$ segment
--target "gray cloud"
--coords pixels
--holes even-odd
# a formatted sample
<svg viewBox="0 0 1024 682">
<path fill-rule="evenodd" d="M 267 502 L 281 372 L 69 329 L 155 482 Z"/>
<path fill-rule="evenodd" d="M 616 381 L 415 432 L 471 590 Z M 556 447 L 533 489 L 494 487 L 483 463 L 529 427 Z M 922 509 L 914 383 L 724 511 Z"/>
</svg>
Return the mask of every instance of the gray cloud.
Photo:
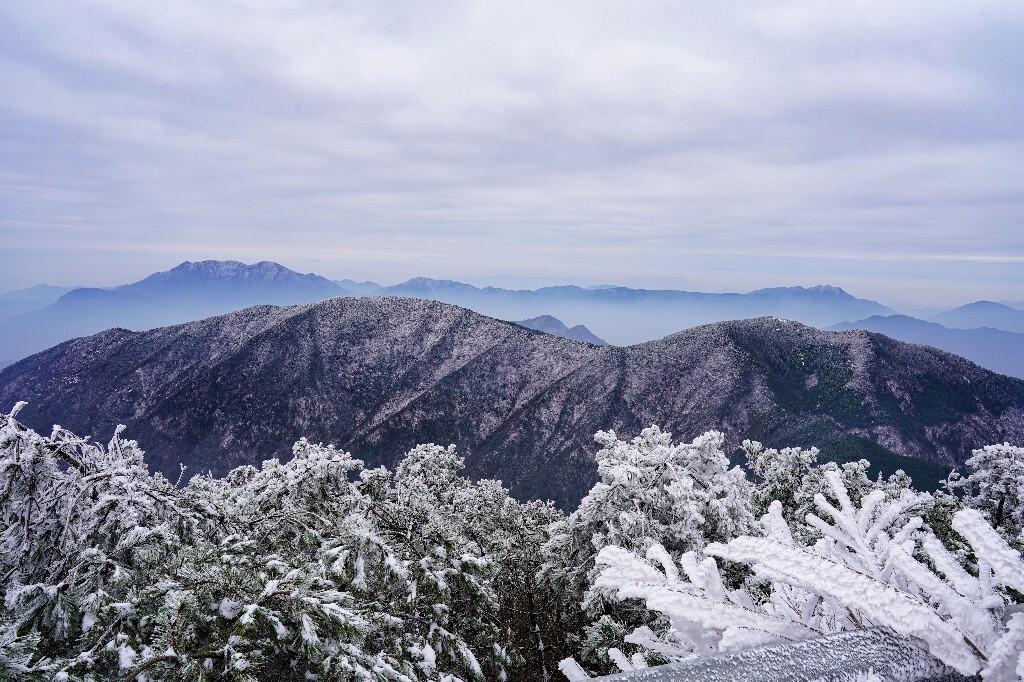
<svg viewBox="0 0 1024 682">
<path fill-rule="evenodd" d="M 0 6 L 0 234 L 5 244 L 0 288 L 41 280 L 114 283 L 193 257 L 273 258 L 296 266 L 315 257 L 324 274 L 398 279 L 415 274 L 476 276 L 508 272 L 599 281 L 676 277 L 716 289 L 826 281 L 868 294 L 934 303 L 959 296 L 1024 297 L 1024 163 L 1023 6 L 1018 3 L 751 3 L 583 2 L 549 3 L 183 2 L 133 5 L 109 0 L 81 5 L 42 1 Z M 62 277 L 37 275 L 46 256 L 69 267 Z"/>
</svg>

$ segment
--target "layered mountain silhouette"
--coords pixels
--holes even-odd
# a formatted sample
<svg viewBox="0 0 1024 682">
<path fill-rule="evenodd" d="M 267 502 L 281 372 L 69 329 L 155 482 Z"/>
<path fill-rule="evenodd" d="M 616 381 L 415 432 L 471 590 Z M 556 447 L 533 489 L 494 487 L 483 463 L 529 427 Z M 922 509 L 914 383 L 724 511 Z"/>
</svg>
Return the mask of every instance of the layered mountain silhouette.
<svg viewBox="0 0 1024 682">
<path fill-rule="evenodd" d="M 257 304 L 289 305 L 316 301 L 350 293 L 344 287 L 319 275 L 298 273 L 276 263 L 262 262 L 249 265 L 234 261 L 184 262 L 169 271 L 156 273 L 137 282 L 109 289 L 79 288 L 68 291 L 48 305 L 11 317 L 4 321 L 0 344 L 0 358 L 5 364 L 68 339 L 115 327 L 144 330 L 221 314 Z"/>
<path fill-rule="evenodd" d="M 371 281 L 357 281 L 349 279 L 335 280 L 334 282 L 339 285 L 344 289 L 353 295 L 360 296 L 371 295 L 377 292 L 383 288 L 381 284 Z"/>
<path fill-rule="evenodd" d="M 43 284 L 38 284 L 30 288 L 10 291 L 0 294 L 0 320 L 44 307 L 54 302 L 63 295 L 76 287 L 60 287 Z"/>
<path fill-rule="evenodd" d="M 538 317 L 525 320 L 517 321 L 516 324 L 532 329 L 564 338 L 602 346 L 609 345 L 603 340 L 596 336 L 585 325 L 576 325 L 570 328 L 560 320 L 550 315 L 543 315 Z"/>
<path fill-rule="evenodd" d="M 53 423 L 106 440 L 119 422 L 146 448 L 151 466 L 177 478 L 179 461 L 195 472 L 222 474 L 238 465 L 289 455 L 291 443 L 303 436 L 347 448 L 371 465 L 392 465 L 415 443 L 457 444 L 473 477 L 499 477 L 521 498 L 549 498 L 572 508 L 596 479 L 593 433 L 610 427 L 626 438 L 655 423 L 688 440 L 708 429 L 724 430 L 730 449 L 751 437 L 773 445 L 819 445 L 825 459 L 869 458 L 885 472 L 904 467 L 919 484 L 932 485 L 975 447 L 998 442 L 1024 442 L 1024 381 L 995 374 L 955 355 L 864 331 L 828 332 L 774 318 L 715 323 L 631 347 L 598 347 L 545 334 L 439 302 L 396 297 L 340 298 L 292 307 L 259 306 L 205 320 L 142 332 L 115 329 L 61 344 L 0 371 L 0 406 L 29 401 L 20 418 L 36 429 L 48 430 Z"/>
<path fill-rule="evenodd" d="M 763 316 L 776 316 L 820 327 L 869 316 L 894 314 L 892 310 L 876 302 L 857 298 L 837 287 L 825 286 L 762 289 L 747 293 L 710 293 L 667 290 L 650 290 L 611 286 L 588 288 L 573 286 L 546 287 L 534 290 L 513 290 L 490 287 L 480 288 L 456 281 L 415 278 L 404 283 L 383 288 L 375 294 L 422 298 L 450 303 L 505 320 L 520 320 L 548 314 L 560 319 L 584 320 L 592 333 L 612 344 L 628 345 L 662 337 L 682 329 L 714 322 Z"/>
<path fill-rule="evenodd" d="M 748 293 L 714 294 L 694 292 L 645 290 L 611 286 L 587 288 L 564 286 L 523 291 L 490 287 L 480 288 L 456 281 L 416 278 L 387 288 L 371 281 L 332 280 L 313 274 L 301 274 L 271 261 L 248 265 L 234 261 L 186 262 L 168 271 L 154 274 L 138 282 L 108 289 L 80 288 L 70 291 L 47 286 L 0 295 L 0 316 L 4 330 L 0 337 L 0 367 L 65 340 L 114 327 L 142 330 L 199 319 L 259 304 L 288 305 L 313 302 L 340 295 L 371 296 L 395 295 L 436 300 L 460 305 L 505 320 L 523 320 L 546 316 L 585 321 L 594 335 L 615 344 L 631 344 L 661 337 L 684 328 L 715 321 L 772 315 L 820 326 L 876 315 L 892 314 L 891 310 L 873 301 L 859 299 L 838 288 L 826 286 L 764 289 Z"/>
<path fill-rule="evenodd" d="M 932 316 L 929 320 L 947 327 L 962 329 L 969 329 L 987 327 L 1017 333 L 1024 333 L 1024 311 L 1004 304 L 990 301 L 978 301 Z"/>
<path fill-rule="evenodd" d="M 987 327 L 972 329 L 951 329 L 936 323 L 901 315 L 888 316 L 875 316 L 857 322 L 834 325 L 828 329 L 838 330 L 863 329 L 882 333 L 905 342 L 929 345 L 964 357 L 988 369 L 1019 378 L 1024 378 L 1024 334 L 1009 332 Z"/>
</svg>

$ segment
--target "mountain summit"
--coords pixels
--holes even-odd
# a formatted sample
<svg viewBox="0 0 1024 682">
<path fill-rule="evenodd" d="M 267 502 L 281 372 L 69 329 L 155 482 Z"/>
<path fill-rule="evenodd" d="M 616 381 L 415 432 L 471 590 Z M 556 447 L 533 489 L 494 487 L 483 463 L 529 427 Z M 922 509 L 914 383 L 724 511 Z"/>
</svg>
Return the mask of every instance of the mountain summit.
<svg viewBox="0 0 1024 682">
<path fill-rule="evenodd" d="M 471 476 L 501 478 L 519 498 L 549 498 L 572 508 L 596 479 L 593 433 L 610 427 L 626 438 L 655 423 L 685 440 L 712 428 L 724 431 L 730 449 L 750 437 L 775 446 L 820 445 L 825 459 L 869 459 L 885 471 L 904 467 L 919 483 L 933 484 L 976 447 L 995 442 L 1024 441 L 1024 381 L 997 375 L 954 355 L 863 331 L 828 332 L 770 317 L 705 325 L 632 347 L 597 347 L 543 334 L 440 302 L 396 297 L 338 298 L 287 308 L 260 306 L 205 320 L 143 332 L 116 329 L 64 343 L 0 371 L 0 404 L 29 401 L 20 418 L 41 431 L 55 423 L 105 439 L 119 422 L 147 449 L 151 465 L 176 478 L 180 461 L 196 472 L 224 473 L 236 466 L 287 455 L 297 438 L 335 443 L 367 461 L 368 466 L 393 465 L 409 447 L 421 442 L 457 443 Z"/>
<path fill-rule="evenodd" d="M 929 320 L 949 327 L 963 329 L 981 328 L 986 327 L 1017 333 L 1024 333 L 1024 311 L 999 303 L 988 301 L 977 301 L 936 315 Z"/>
<path fill-rule="evenodd" d="M 115 327 L 143 330 L 222 314 L 257 304 L 291 305 L 317 301 L 334 296 L 347 295 L 348 291 L 338 284 L 318 275 L 298 273 L 276 263 L 265 261 L 249 265 L 235 261 L 187 261 L 169 270 L 153 274 L 137 282 L 109 289 L 81 288 L 69 291 L 49 305 L 5 320 L 5 333 L 0 343 L 0 359 L 14 360 L 71 338 Z"/>
<path fill-rule="evenodd" d="M 302 274 L 271 261 L 263 261 L 249 265 L 236 261 L 209 261 L 185 262 L 167 271 L 156 273 L 133 284 L 117 287 L 113 291 L 123 291 L 145 295 L 158 299 L 173 299 L 188 291 L 216 297 L 234 296 L 241 298 L 254 295 L 291 298 L 301 292 L 328 296 L 348 293 L 340 285 L 316 274 Z"/>
<path fill-rule="evenodd" d="M 584 325 L 577 325 L 570 328 L 560 320 L 550 315 L 543 315 L 538 317 L 515 322 L 521 326 L 564 338 L 593 344 L 599 346 L 608 345 L 605 341 L 596 336 Z"/>
</svg>

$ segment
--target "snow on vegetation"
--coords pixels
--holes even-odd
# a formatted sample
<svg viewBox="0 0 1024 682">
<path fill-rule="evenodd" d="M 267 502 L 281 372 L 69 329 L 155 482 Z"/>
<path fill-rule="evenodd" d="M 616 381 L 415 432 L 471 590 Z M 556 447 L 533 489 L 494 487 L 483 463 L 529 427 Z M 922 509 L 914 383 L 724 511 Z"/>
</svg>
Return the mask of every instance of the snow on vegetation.
<svg viewBox="0 0 1024 682">
<path fill-rule="evenodd" d="M 871 480 L 866 462 L 818 464 L 816 449 L 766 449 L 756 442 L 743 443 L 751 475 L 729 464 L 720 433 L 712 431 L 684 444 L 653 426 L 627 442 L 611 431 L 597 433 L 599 481 L 574 513 L 564 515 L 549 504 L 515 501 L 498 481 L 468 481 L 454 447 L 418 445 L 394 469 L 367 469 L 347 452 L 300 439 L 287 463 L 274 460 L 233 470 L 223 480 L 197 475 L 185 485 L 148 472 L 140 446 L 117 433 L 102 447 L 56 426 L 50 436 L 38 435 L 15 420 L 20 405 L 0 418 L 0 567 L 5 595 L 0 618 L 0 680 L 367 680 L 432 681 L 585 679 L 620 672 L 628 679 L 670 679 L 669 671 L 685 665 L 694 679 L 724 674 L 735 680 L 759 666 L 796 678 L 912 680 L 959 673 L 997 682 L 1024 677 L 1024 592 L 1022 472 L 1024 450 L 1003 444 L 975 451 L 964 476 L 951 475 L 945 492 L 917 493 L 903 473 Z"/>
<path fill-rule="evenodd" d="M 463 463 L 452 448 L 417 446 L 395 471 L 366 470 L 346 452 L 300 440 L 290 461 L 237 468 L 222 480 L 198 476 L 182 487 L 147 471 L 139 445 L 116 435 L 102 448 L 58 427 L 46 438 L 17 423 L 14 413 L 0 416 L 0 568 L 6 593 L 0 624 L 0 679 L 131 680 L 500 680 L 526 668 L 520 650 L 533 647 L 528 596 L 543 530 L 556 516 L 549 504 L 515 502 L 496 481 L 471 482 L 457 474 Z"/>
<path fill-rule="evenodd" d="M 807 498 L 807 483 L 821 488 L 812 497 L 817 513 L 798 514 L 795 503 L 787 520 L 781 499 L 772 500 L 756 531 L 711 543 L 698 550 L 671 553 L 656 538 L 648 538 L 645 551 L 612 545 L 602 546 L 593 561 L 591 590 L 627 602 L 641 600 L 660 627 L 660 646 L 651 646 L 651 625 L 641 624 L 626 641 L 644 640 L 649 649 L 676 661 L 779 642 L 792 642 L 843 631 L 879 627 L 922 643 L 935 659 L 964 675 L 981 674 L 986 681 L 1016 679 L 1024 669 L 1024 640 L 1020 635 L 1022 613 L 1004 620 L 1009 605 L 1024 595 L 1024 566 L 1018 548 L 1023 538 L 1002 536 L 977 508 L 958 509 L 953 497 L 915 492 L 898 480 L 872 482 L 861 476 L 852 477 L 859 485 L 852 489 L 844 480 L 865 467 L 813 467 L 813 451 L 764 451 L 758 444 L 747 444 L 755 469 L 782 498 L 788 485 L 793 499 Z M 999 499 L 980 494 L 967 500 L 983 509 L 1001 509 L 998 518 L 1013 518 L 1006 505 L 1018 504 L 1019 491 L 997 486 L 987 490 Z M 972 460 L 994 470 L 973 472 L 971 477 L 1001 481 L 1016 464 L 1016 453 L 1006 458 L 976 457 Z M 954 531 L 941 540 L 934 532 L 941 526 Z M 639 451 L 650 448 L 639 438 L 630 445 Z M 798 485 L 792 470 L 804 468 Z M 794 542 L 794 535 L 807 538 L 807 542 Z"/>
</svg>

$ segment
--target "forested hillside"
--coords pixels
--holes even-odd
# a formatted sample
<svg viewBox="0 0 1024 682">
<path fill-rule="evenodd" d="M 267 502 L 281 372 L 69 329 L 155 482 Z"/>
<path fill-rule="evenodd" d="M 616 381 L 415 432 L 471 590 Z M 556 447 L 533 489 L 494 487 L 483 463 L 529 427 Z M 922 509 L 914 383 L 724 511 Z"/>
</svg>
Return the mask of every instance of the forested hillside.
<svg viewBox="0 0 1024 682">
<path fill-rule="evenodd" d="M 655 422 L 688 439 L 710 428 L 721 429 L 730 455 L 749 437 L 773 446 L 819 446 L 824 459 L 849 461 L 868 456 L 886 474 L 902 468 L 930 490 L 976 446 L 1024 439 L 1024 382 L 989 372 L 957 356 L 862 331 L 826 332 L 775 318 L 715 323 L 636 346 L 600 348 L 540 333 L 435 301 L 387 298 L 340 298 L 289 308 L 261 306 L 210 319 L 142 333 L 117 329 L 57 346 L 0 371 L 0 404 L 29 401 L 22 418 L 31 427 L 47 431 L 54 422 L 101 439 L 121 422 L 130 436 L 146 443 L 150 466 L 174 479 L 181 461 L 194 471 L 218 474 L 285 453 L 302 436 L 350 450 L 371 466 L 396 464 L 401 454 L 422 441 L 458 445 L 469 476 L 500 478 L 518 499 L 552 499 L 564 508 L 573 508 L 597 478 L 591 434 L 610 427 L 630 438 Z"/>
</svg>

